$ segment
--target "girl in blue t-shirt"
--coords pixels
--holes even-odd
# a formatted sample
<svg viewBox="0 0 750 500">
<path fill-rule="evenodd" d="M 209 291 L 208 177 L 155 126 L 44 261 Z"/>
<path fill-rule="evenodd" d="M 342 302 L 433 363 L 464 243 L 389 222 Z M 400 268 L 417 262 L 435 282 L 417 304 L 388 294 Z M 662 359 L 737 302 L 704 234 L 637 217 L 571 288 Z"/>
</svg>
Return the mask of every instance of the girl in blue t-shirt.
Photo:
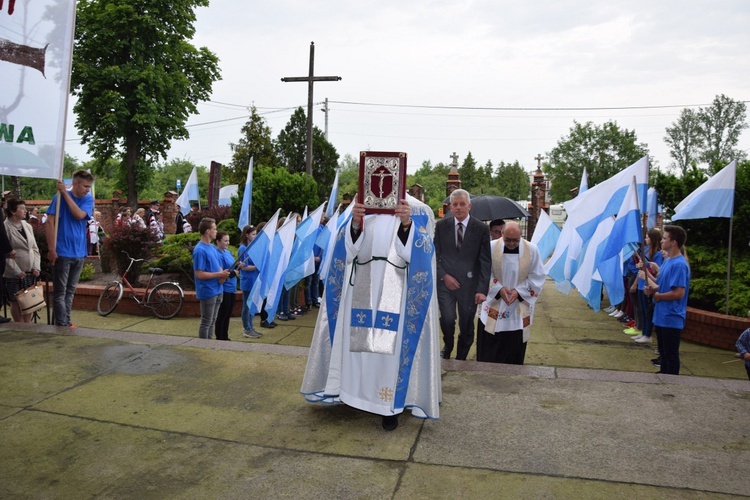
<svg viewBox="0 0 750 500">
<path fill-rule="evenodd" d="M 653 269 L 658 269 L 662 264 L 664 259 L 661 250 L 661 239 L 662 237 L 660 229 L 652 228 L 648 232 L 645 238 L 645 242 L 644 253 L 648 262 L 649 268 L 644 270 L 643 262 L 639 262 L 638 267 L 639 270 L 637 287 L 638 291 L 638 298 L 641 305 L 641 310 L 642 318 L 641 322 L 642 328 L 642 334 L 633 338 L 636 343 L 651 343 L 652 341 L 654 304 L 650 297 L 646 296 L 644 292 L 646 273 L 650 274 L 652 281 L 655 273 L 650 267 L 650 263 L 654 263 L 658 266 Z"/>
<path fill-rule="evenodd" d="M 215 336 L 217 340 L 221 340 L 230 341 L 228 334 L 229 324 L 235 300 L 235 296 L 237 289 L 237 282 L 235 268 L 235 261 L 234 256 L 228 248 L 230 241 L 229 235 L 226 232 L 218 231 L 216 237 L 215 242 L 219 257 L 221 268 L 230 270 L 230 276 L 224 281 L 222 289 L 223 293 L 222 300 L 215 325 Z"/>
</svg>

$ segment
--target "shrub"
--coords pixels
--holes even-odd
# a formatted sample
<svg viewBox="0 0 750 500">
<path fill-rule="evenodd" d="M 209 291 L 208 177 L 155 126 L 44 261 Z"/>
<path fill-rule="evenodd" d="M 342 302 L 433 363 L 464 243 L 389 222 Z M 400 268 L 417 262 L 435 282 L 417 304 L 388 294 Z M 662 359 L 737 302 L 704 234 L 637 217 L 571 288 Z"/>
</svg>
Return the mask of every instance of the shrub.
<svg viewBox="0 0 750 500">
<path fill-rule="evenodd" d="M 134 259 L 147 259 L 152 255 L 153 249 L 158 245 L 158 236 L 150 228 L 142 227 L 137 224 L 128 225 L 124 224 L 113 227 L 104 242 L 104 251 L 109 253 L 109 257 L 116 267 L 118 275 L 124 273 L 131 262 L 124 252 Z M 135 285 L 141 273 L 141 266 L 134 264 L 128 272 L 127 279 Z"/>
<path fill-rule="evenodd" d="M 689 262 L 691 270 L 691 277 L 689 297 L 689 306 L 723 314 L 727 312 L 726 302 L 726 282 L 727 250 L 695 245 L 687 245 Z M 732 267 L 730 277 L 730 288 L 729 315 L 744 317 L 748 314 L 748 305 L 750 301 L 750 260 L 747 255 L 733 250 L 732 257 Z"/>
<path fill-rule="evenodd" d="M 217 228 L 219 227 L 219 223 L 227 219 L 233 219 L 231 208 L 230 206 L 218 206 L 216 207 L 203 209 L 196 212 L 190 211 L 185 217 L 191 225 L 194 232 L 198 232 L 198 225 L 203 218 L 213 218 L 217 224 Z"/>
<path fill-rule="evenodd" d="M 229 219 L 225 219 L 217 224 L 217 230 L 226 232 L 230 238 L 230 244 L 235 247 L 239 246 L 240 241 L 241 237 L 240 229 L 238 228 L 237 221 L 231 218 Z"/>
<path fill-rule="evenodd" d="M 80 277 L 80 281 L 87 281 L 92 279 L 95 273 L 95 269 L 93 263 L 85 263 L 81 271 Z"/>
<path fill-rule="evenodd" d="M 174 272 L 181 273 L 192 282 L 193 280 L 193 270 L 192 253 L 195 246 L 200 240 L 200 234 L 195 231 L 190 233 L 178 234 L 170 236 L 165 240 L 163 246 L 159 249 L 160 258 L 153 263 L 154 267 L 162 268 L 166 272 Z"/>
</svg>

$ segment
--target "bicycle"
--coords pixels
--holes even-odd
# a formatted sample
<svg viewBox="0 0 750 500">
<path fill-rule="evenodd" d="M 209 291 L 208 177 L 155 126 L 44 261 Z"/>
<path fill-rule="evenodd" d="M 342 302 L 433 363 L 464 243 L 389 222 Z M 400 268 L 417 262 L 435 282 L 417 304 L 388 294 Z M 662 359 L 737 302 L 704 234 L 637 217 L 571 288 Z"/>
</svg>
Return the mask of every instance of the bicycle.
<svg viewBox="0 0 750 500">
<path fill-rule="evenodd" d="M 155 316 L 162 319 L 169 319 L 178 315 L 182 308 L 184 299 L 184 292 L 177 282 L 164 282 L 157 284 L 149 291 L 154 276 L 162 274 L 163 270 L 159 268 L 149 268 L 150 275 L 147 285 L 140 295 L 125 277 L 135 262 L 141 262 L 145 259 L 133 259 L 127 252 L 123 251 L 130 260 L 130 264 L 120 278 L 107 285 L 100 295 L 97 304 L 97 312 L 102 316 L 106 316 L 113 312 L 123 297 L 123 284 L 127 285 L 132 297 L 142 309 L 147 308 L 151 309 Z"/>
</svg>

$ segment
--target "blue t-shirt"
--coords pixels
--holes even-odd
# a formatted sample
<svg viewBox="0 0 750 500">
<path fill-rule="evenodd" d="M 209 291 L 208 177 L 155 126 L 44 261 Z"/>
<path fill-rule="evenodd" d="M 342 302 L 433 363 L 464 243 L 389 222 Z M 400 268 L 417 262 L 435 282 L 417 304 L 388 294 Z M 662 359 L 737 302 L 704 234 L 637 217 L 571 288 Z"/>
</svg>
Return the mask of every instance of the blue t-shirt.
<svg viewBox="0 0 750 500">
<path fill-rule="evenodd" d="M 659 287 L 658 293 L 666 293 L 675 288 L 681 287 L 685 289 L 684 296 L 679 300 L 660 300 L 655 303 L 653 317 L 654 325 L 667 328 L 682 329 L 684 328 L 688 298 L 690 278 L 690 270 L 686 260 L 681 254 L 674 257 L 666 259 L 659 273 L 658 282 Z"/>
<path fill-rule="evenodd" d="M 88 254 L 88 222 L 93 215 L 94 203 L 94 197 L 89 193 L 83 197 L 77 198 L 69 191 L 70 196 L 77 206 L 88 215 L 84 218 L 79 220 L 74 217 L 64 199 L 60 199 L 60 213 L 58 218 L 58 233 L 56 247 L 56 252 L 59 257 L 72 258 L 85 258 Z M 56 207 L 58 194 L 54 194 L 47 212 L 48 215 L 56 215 Z"/>
<path fill-rule="evenodd" d="M 219 250 L 213 245 L 200 241 L 193 250 L 193 265 L 194 271 L 199 270 L 207 272 L 218 272 L 222 270 Z M 199 280 L 195 275 L 196 296 L 198 300 L 205 300 L 223 293 L 221 285 L 218 278 L 206 280 Z"/>
<path fill-rule="evenodd" d="M 232 269 L 234 265 L 234 257 L 232 253 L 227 249 L 219 253 L 220 257 L 220 263 L 222 269 Z M 226 280 L 223 284 L 223 293 L 235 293 L 237 290 L 237 281 L 236 277 L 231 277 Z"/>
<path fill-rule="evenodd" d="M 251 291 L 256 280 L 259 275 L 259 271 L 257 269 L 253 271 L 248 271 L 240 270 L 240 288 L 243 292 L 247 292 Z M 247 249 L 249 248 L 249 245 L 240 245 L 238 251 L 238 255 L 244 266 L 251 265 L 255 265 L 251 258 L 246 256 Z"/>
<path fill-rule="evenodd" d="M 654 255 L 651 261 L 657 264 L 661 269 L 664 259 L 661 251 L 657 251 Z M 644 289 L 645 284 L 645 280 L 638 278 L 638 290 L 641 291 Z M 643 252 L 647 257 L 649 251 L 649 246 L 645 246 Z"/>
</svg>

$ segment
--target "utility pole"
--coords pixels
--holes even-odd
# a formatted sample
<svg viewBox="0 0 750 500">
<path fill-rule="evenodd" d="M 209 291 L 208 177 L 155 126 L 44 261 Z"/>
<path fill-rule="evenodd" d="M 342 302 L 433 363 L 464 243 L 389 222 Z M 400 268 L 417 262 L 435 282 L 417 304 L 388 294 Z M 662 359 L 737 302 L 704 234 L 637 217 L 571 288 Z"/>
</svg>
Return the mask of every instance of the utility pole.
<svg viewBox="0 0 750 500">
<path fill-rule="evenodd" d="M 317 81 L 340 81 L 342 78 L 338 76 L 328 76 L 314 77 L 314 50 L 315 52 L 314 42 L 311 41 L 310 48 L 309 73 L 307 77 L 288 77 L 280 78 L 282 82 L 308 82 L 308 99 L 307 122 L 307 136 L 306 159 L 306 173 L 312 177 L 312 150 L 313 120 L 312 116 L 313 110 L 313 84 Z"/>
<path fill-rule="evenodd" d="M 329 110 L 328 105 L 328 98 L 325 98 L 324 104 L 324 108 L 320 110 L 323 111 L 325 115 L 325 126 L 324 135 L 326 140 L 328 140 L 328 114 Z"/>
</svg>

